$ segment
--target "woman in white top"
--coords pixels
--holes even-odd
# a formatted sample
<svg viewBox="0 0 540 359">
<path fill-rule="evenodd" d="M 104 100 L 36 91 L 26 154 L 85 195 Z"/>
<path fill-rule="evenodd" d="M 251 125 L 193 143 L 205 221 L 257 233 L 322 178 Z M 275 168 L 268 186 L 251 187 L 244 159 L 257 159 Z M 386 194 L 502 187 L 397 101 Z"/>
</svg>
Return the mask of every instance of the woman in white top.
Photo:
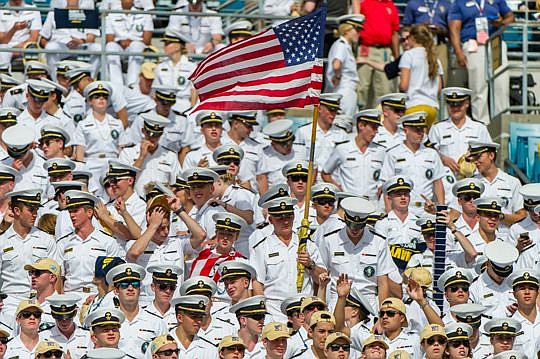
<svg viewBox="0 0 540 359">
<path fill-rule="evenodd" d="M 96 81 L 87 86 L 84 91 L 85 96 L 91 108 L 85 119 L 78 123 L 72 143 L 75 147 L 75 160 L 80 161 L 86 161 L 87 169 L 92 173 L 94 178 L 99 178 L 107 171 L 109 159 L 118 159 L 120 138 L 124 133 L 124 128 L 122 122 L 118 119 L 106 113 L 109 103 L 109 99 L 112 89 L 108 83 L 100 81 Z"/>
<path fill-rule="evenodd" d="M 401 91 L 406 92 L 408 97 L 407 104 L 408 108 L 406 114 L 418 111 L 425 111 L 428 115 L 427 122 L 430 127 L 436 119 L 438 108 L 438 95 L 442 88 L 442 78 L 443 72 L 441 64 L 435 52 L 435 47 L 431 33 L 429 29 L 426 25 L 413 25 L 410 31 L 409 40 L 411 48 L 403 53 L 399 64 L 400 72 L 400 82 L 399 87 Z"/>
</svg>

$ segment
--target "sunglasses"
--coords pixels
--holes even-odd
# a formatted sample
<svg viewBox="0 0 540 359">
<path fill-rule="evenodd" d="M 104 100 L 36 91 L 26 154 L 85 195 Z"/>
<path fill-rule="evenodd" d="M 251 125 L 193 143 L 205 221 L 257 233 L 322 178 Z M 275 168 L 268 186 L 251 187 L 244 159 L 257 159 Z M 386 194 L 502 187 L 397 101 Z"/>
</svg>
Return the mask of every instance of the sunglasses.
<svg viewBox="0 0 540 359">
<path fill-rule="evenodd" d="M 0 337 L 0 343 L 5 345 L 6 344 L 9 342 L 9 338 L 7 337 Z"/>
<path fill-rule="evenodd" d="M 443 345 L 447 343 L 447 339 L 443 337 L 436 337 L 438 338 L 430 337 L 432 338 L 428 338 L 426 341 L 428 345 L 432 345 L 436 342 L 441 345 Z"/>
<path fill-rule="evenodd" d="M 459 199 L 464 200 L 462 201 L 468 202 L 472 200 L 478 199 L 480 197 L 475 195 L 465 194 L 467 195 L 463 195 L 459 196 Z"/>
<path fill-rule="evenodd" d="M 45 273 L 49 272 L 45 270 L 40 270 L 32 269 L 34 270 L 29 270 L 28 272 L 30 276 L 34 276 L 38 277 Z"/>
<path fill-rule="evenodd" d="M 174 291 L 177 287 L 177 285 L 175 284 L 167 284 L 161 283 L 157 285 L 158 287 L 161 291 L 166 291 L 164 290 L 171 289 L 169 290 Z"/>
<path fill-rule="evenodd" d="M 388 311 L 380 311 L 379 313 L 379 317 L 384 317 L 385 315 L 390 318 L 393 318 L 399 312 L 391 310 L 386 310 Z"/>
<path fill-rule="evenodd" d="M 166 349 L 168 350 L 158 351 L 157 350 L 156 354 L 161 355 L 168 357 L 172 356 L 174 354 L 178 354 L 180 350 L 178 349 Z"/>
<path fill-rule="evenodd" d="M 240 160 L 238 159 L 223 159 L 225 160 L 220 160 L 219 163 L 220 165 L 224 165 L 228 166 L 232 163 L 237 166 L 241 165 L 240 164 Z"/>
<path fill-rule="evenodd" d="M 459 290 L 461 289 L 462 290 L 465 292 L 468 292 L 469 290 L 469 285 L 465 285 L 466 284 L 462 285 L 453 285 L 447 288 L 449 289 L 451 293 L 455 293 Z"/>
<path fill-rule="evenodd" d="M 159 103 L 164 106 L 171 106 L 175 104 L 176 102 L 176 101 L 160 100 Z"/>
<path fill-rule="evenodd" d="M 333 199 L 329 199 L 329 198 L 327 199 L 320 199 L 313 201 L 317 204 L 322 206 L 327 205 L 334 206 L 335 204 L 335 200 Z"/>
<path fill-rule="evenodd" d="M 302 175 L 293 175 L 289 177 L 292 182 L 298 182 L 302 181 L 303 182 L 307 182 L 308 178 L 308 176 Z"/>
<path fill-rule="evenodd" d="M 245 352 L 245 348 L 244 347 L 239 345 L 234 345 L 236 346 L 232 346 L 224 348 L 225 349 L 232 352 L 238 351 L 239 352 Z"/>
<path fill-rule="evenodd" d="M 449 344 L 454 348 L 460 348 L 458 347 L 463 346 L 468 347 L 470 344 L 468 340 L 457 340 L 455 341 L 451 341 Z"/>
<path fill-rule="evenodd" d="M 265 319 L 265 314 L 252 314 L 254 315 L 250 315 L 246 317 L 253 319 L 257 321 L 260 321 Z"/>
<path fill-rule="evenodd" d="M 30 311 L 24 311 L 20 313 L 19 316 L 25 319 L 29 319 L 32 316 L 37 319 L 41 318 L 42 314 L 41 312 L 37 311 L 36 312 Z"/>
<path fill-rule="evenodd" d="M 319 311 L 323 311 L 327 308 L 323 305 L 321 304 L 317 304 L 315 305 L 311 305 L 307 306 L 304 310 L 307 311 L 312 311 L 316 309 Z"/>
<path fill-rule="evenodd" d="M 365 228 L 366 224 L 367 223 L 355 223 L 348 221 L 346 221 L 346 225 L 349 229 L 354 230 L 360 230 Z"/>
<path fill-rule="evenodd" d="M 139 281 L 132 281 L 130 282 L 122 282 L 117 284 L 117 287 L 121 289 L 125 289 L 129 288 L 130 284 L 134 289 L 139 289 L 141 285 L 141 282 Z"/>
<path fill-rule="evenodd" d="M 56 351 L 49 351 L 44 353 L 40 355 L 40 357 L 49 358 L 55 357 L 56 358 L 61 358 L 63 354 L 63 352 L 59 350 L 54 350 Z"/>
<path fill-rule="evenodd" d="M 347 352 L 351 351 L 350 350 L 350 344 L 335 344 L 333 343 L 328 346 L 329 349 L 333 352 L 340 351 L 338 350 L 342 349 Z"/>
</svg>

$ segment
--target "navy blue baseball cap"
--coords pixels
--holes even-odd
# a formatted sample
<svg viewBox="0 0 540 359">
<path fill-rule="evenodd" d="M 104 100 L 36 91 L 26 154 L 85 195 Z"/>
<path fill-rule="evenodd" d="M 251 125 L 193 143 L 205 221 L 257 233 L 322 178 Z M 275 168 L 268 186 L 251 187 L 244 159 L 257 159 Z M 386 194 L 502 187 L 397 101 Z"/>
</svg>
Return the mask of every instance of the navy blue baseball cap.
<svg viewBox="0 0 540 359">
<path fill-rule="evenodd" d="M 95 278 L 101 278 L 105 279 L 108 272 L 113 268 L 121 264 L 127 263 L 121 257 L 98 256 L 96 260 L 95 267 Z"/>
</svg>

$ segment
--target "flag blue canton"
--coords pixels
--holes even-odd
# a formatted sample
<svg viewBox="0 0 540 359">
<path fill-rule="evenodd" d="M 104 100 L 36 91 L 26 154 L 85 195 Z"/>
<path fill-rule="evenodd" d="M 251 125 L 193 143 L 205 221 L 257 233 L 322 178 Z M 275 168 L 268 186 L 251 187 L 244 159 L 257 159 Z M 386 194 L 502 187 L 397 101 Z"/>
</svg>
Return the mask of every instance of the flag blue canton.
<svg viewBox="0 0 540 359">
<path fill-rule="evenodd" d="M 281 45 L 283 52 L 286 66 L 292 66 L 308 62 L 313 61 L 317 58 L 323 58 L 323 46 L 325 19 L 325 14 L 322 8 L 309 15 L 288 21 L 273 28 L 274 31 Z"/>
</svg>

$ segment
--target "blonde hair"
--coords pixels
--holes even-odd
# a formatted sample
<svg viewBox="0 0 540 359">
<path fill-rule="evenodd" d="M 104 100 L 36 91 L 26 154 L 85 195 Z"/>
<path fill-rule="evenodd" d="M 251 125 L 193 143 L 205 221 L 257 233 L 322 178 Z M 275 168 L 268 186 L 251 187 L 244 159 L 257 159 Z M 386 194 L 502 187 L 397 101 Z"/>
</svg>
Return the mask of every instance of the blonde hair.
<svg viewBox="0 0 540 359">
<path fill-rule="evenodd" d="M 353 25 L 345 23 L 339 25 L 338 30 L 339 36 L 343 36 L 349 30 L 354 28 Z"/>
<path fill-rule="evenodd" d="M 55 229 L 57 217 L 56 215 L 50 213 L 46 213 L 41 216 L 38 222 L 37 227 L 39 229 L 51 235 L 55 235 Z"/>
<path fill-rule="evenodd" d="M 435 47 L 433 39 L 431 32 L 427 26 L 423 24 L 415 25 L 411 27 L 409 36 L 413 37 L 415 42 L 425 48 L 428 65 L 428 76 L 430 80 L 435 79 L 438 73 L 438 65 L 437 56 L 435 51 Z"/>
</svg>

